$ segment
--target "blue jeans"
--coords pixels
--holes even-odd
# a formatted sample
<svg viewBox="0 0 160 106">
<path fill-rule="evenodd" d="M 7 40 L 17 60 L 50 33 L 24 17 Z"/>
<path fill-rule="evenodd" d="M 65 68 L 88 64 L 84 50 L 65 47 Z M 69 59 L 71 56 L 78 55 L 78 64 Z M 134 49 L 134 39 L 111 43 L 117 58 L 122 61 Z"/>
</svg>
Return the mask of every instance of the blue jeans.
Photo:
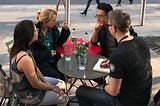
<svg viewBox="0 0 160 106">
<path fill-rule="evenodd" d="M 81 86 L 77 89 L 76 94 L 76 96 L 78 100 L 80 106 L 121 106 L 117 98 L 118 97 L 111 96 L 102 89 L 95 88 L 86 86 Z"/>
</svg>

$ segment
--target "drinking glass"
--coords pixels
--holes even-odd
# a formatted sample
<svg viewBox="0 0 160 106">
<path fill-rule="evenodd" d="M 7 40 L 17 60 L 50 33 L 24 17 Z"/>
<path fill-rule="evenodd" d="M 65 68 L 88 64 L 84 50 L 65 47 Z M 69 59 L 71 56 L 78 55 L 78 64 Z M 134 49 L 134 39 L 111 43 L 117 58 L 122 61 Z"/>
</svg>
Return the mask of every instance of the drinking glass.
<svg viewBox="0 0 160 106">
<path fill-rule="evenodd" d="M 86 69 L 87 59 L 87 55 L 80 55 L 79 54 L 78 59 L 79 70 L 85 70 Z"/>
</svg>

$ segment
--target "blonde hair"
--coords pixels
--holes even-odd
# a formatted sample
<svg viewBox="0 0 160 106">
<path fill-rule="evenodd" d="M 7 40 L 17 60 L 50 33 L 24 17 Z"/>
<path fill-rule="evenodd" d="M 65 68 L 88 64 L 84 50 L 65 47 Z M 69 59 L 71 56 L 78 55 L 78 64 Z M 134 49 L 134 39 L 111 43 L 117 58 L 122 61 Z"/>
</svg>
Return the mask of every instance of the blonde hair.
<svg viewBox="0 0 160 106">
<path fill-rule="evenodd" d="M 57 11 L 49 8 L 42 8 L 38 10 L 37 13 L 37 20 L 40 22 L 45 21 L 49 21 L 51 19 L 52 15 L 57 15 Z"/>
</svg>

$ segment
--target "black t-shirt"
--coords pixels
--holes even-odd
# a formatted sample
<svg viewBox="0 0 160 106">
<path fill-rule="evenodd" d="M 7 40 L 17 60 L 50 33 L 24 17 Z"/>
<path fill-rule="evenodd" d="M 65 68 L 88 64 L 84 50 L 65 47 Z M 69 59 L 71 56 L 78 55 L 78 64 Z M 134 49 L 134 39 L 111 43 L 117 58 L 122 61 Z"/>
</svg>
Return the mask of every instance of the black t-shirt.
<svg viewBox="0 0 160 106">
<path fill-rule="evenodd" d="M 108 58 L 109 58 L 111 53 L 117 48 L 118 44 L 116 40 L 111 34 L 108 29 L 108 28 L 103 25 L 101 29 L 99 30 L 98 37 L 98 41 L 93 43 L 93 42 L 91 43 L 95 44 L 100 43 L 101 48 L 102 48 L 100 52 L 97 54 L 99 54 Z M 137 37 L 137 33 L 134 31 L 133 27 L 130 27 L 130 34 L 135 37 Z"/>
<path fill-rule="evenodd" d="M 104 56 L 108 58 L 109 58 L 110 54 L 117 48 L 117 42 L 115 38 L 111 35 L 108 29 L 104 26 L 103 25 L 98 34 L 98 41 L 95 43 L 91 42 L 94 44 L 97 44 L 99 42 L 102 49 L 101 50 L 99 54 Z"/>
<path fill-rule="evenodd" d="M 122 105 L 123 106 L 147 106 L 148 103 L 150 99 L 151 88 L 152 84 L 152 69 L 150 61 L 151 57 L 150 58 L 150 53 L 148 48 L 143 40 L 137 37 L 133 39 L 133 40 L 121 42 L 116 50 L 111 54 L 110 61 L 111 65 L 110 66 L 111 72 L 110 76 L 114 78 L 122 79 L 122 81 L 119 95 L 118 96 L 119 100 Z"/>
</svg>

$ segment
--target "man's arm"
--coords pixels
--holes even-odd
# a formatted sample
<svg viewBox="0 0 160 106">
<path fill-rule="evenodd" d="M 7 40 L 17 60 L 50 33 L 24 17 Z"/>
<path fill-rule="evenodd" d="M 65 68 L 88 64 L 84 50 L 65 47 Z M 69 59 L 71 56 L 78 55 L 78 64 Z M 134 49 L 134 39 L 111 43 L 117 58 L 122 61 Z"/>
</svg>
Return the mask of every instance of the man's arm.
<svg viewBox="0 0 160 106">
<path fill-rule="evenodd" d="M 111 77 L 109 82 L 110 83 L 104 86 L 104 90 L 112 96 L 117 96 L 119 92 L 122 80 L 123 79 L 119 79 L 113 78 Z"/>
<path fill-rule="evenodd" d="M 91 41 L 94 43 L 98 42 L 98 35 L 99 31 L 103 25 L 103 24 L 104 23 L 100 22 L 96 24 L 94 30 L 94 32 L 91 38 Z"/>
</svg>

